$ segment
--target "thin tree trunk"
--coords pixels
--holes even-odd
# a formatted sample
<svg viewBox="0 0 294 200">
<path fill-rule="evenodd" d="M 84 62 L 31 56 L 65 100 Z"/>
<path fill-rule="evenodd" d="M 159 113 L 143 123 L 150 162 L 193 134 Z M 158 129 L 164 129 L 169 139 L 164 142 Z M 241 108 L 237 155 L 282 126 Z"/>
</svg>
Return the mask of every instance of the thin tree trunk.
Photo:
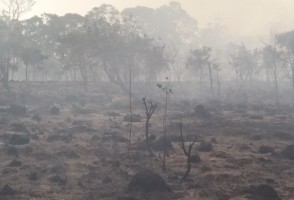
<svg viewBox="0 0 294 200">
<path fill-rule="evenodd" d="M 28 70 L 29 66 L 27 65 L 25 65 L 25 71 L 26 81 L 28 81 Z"/>
<path fill-rule="evenodd" d="M 221 85 L 219 76 L 219 72 L 217 70 L 217 87 L 218 85 L 217 90 L 218 90 L 217 93 L 218 99 L 220 99 L 221 93 Z"/>
<path fill-rule="evenodd" d="M 291 63 L 291 68 L 292 74 L 291 79 L 292 77 L 292 103 L 294 107 L 294 63 Z"/>
<path fill-rule="evenodd" d="M 132 106 L 132 71 L 130 67 L 129 74 L 129 98 L 130 114 L 130 122 L 129 137 L 129 141 L 128 154 L 129 158 L 131 153 L 131 148 L 132 132 L 132 123 L 133 119 Z"/>
<path fill-rule="evenodd" d="M 211 63 L 208 64 L 209 74 L 210 86 L 212 97 L 214 97 L 214 92 L 213 79 L 212 74 Z"/>
<path fill-rule="evenodd" d="M 276 66 L 274 68 L 274 77 L 275 91 L 275 96 L 276 104 L 280 103 L 279 102 L 279 89 L 278 80 L 278 76 Z"/>
<path fill-rule="evenodd" d="M 168 94 L 169 96 L 168 85 L 169 85 L 167 82 L 166 88 L 165 105 L 164 121 L 164 142 L 163 146 L 164 144 L 163 153 L 163 158 L 162 169 L 165 173 L 166 171 L 166 158 L 167 154 L 166 141 L 166 133 L 167 129 L 166 131 L 167 125 L 167 117 L 168 101 Z"/>
</svg>

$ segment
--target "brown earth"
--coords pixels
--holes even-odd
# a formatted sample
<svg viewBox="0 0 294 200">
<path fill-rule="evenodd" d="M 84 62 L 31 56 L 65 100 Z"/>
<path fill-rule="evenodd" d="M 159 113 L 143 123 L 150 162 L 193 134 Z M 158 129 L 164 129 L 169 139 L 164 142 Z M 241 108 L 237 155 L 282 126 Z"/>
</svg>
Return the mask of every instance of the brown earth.
<svg viewBox="0 0 294 200">
<path fill-rule="evenodd" d="M 0 192 L 0 199 L 19 199 L 23 200 L 42 199 L 75 200 L 94 199 L 126 199 L 128 185 L 135 174 L 143 169 L 148 169 L 161 175 L 173 192 L 168 197 L 152 195 L 149 199 L 170 199 L 189 200 L 202 199 L 213 200 L 270 199 L 266 194 L 277 192 L 278 197 L 272 195 L 272 199 L 282 199 L 289 200 L 294 199 L 294 162 L 290 157 L 286 157 L 284 150 L 288 145 L 294 145 L 294 115 L 290 109 L 274 108 L 260 105 L 257 110 L 256 105 L 249 105 L 240 112 L 240 106 L 226 105 L 221 105 L 216 109 L 209 110 L 211 117 L 203 118 L 193 114 L 193 110 L 189 113 L 177 107 L 170 107 L 168 114 L 168 126 L 167 133 L 172 142 L 173 148 L 169 152 L 167 159 L 167 173 L 162 172 L 161 167 L 162 152 L 154 151 L 154 157 L 149 155 L 143 144 L 144 140 L 145 120 L 143 105 L 136 101 L 134 113 L 141 116 L 142 121 L 133 123 L 130 157 L 128 153 L 129 125 L 123 118 L 128 115 L 128 102 L 124 96 L 107 94 L 99 95 L 75 96 L 82 111 L 77 109 L 68 99 L 75 99 L 69 95 L 63 98 L 61 92 L 51 93 L 44 86 L 44 93 L 31 92 L 22 96 L 16 91 L 13 95 L 2 92 L 0 100 L 1 107 L 0 134 L 0 188 L 7 190 L 7 184 L 14 191 L 9 195 Z M 183 120 L 186 143 L 197 138 L 193 152 L 201 157 L 201 161 L 192 165 L 190 176 L 185 180 L 181 180 L 186 170 L 186 159 L 178 143 L 179 130 L 178 123 Z M 162 137 L 163 131 L 162 124 L 163 110 L 159 108 L 150 121 L 151 125 L 150 133 L 158 138 Z M 29 134 L 30 140 L 28 144 L 16 145 L 8 143 L 13 134 Z M 25 115 L 10 114 L 8 106 L 12 103 L 26 105 L 27 111 Z M 200 147 L 203 142 L 211 144 L 211 148 L 203 152 Z M 49 111 L 52 106 L 56 106 L 60 109 L 59 113 L 53 114 Z M 261 146 L 268 146 L 271 151 L 267 153 L 259 150 Z M 83 100 L 87 101 L 82 105 Z"/>
</svg>

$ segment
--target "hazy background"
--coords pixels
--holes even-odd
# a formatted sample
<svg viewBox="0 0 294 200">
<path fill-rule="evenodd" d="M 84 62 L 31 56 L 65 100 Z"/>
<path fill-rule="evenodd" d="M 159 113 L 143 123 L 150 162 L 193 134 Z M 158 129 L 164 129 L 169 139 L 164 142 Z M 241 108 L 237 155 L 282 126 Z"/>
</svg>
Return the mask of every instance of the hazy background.
<svg viewBox="0 0 294 200">
<path fill-rule="evenodd" d="M 198 21 L 199 27 L 204 27 L 210 22 L 217 20 L 223 24 L 231 34 L 233 34 L 244 37 L 245 36 L 255 36 L 268 35 L 269 31 L 282 32 L 292 29 L 294 22 L 294 11 L 293 13 L 294 4 L 294 0 L 177 0 L 187 12 Z M 144 6 L 153 8 L 157 8 L 170 2 L 169 0 L 49 0 L 37 0 L 36 4 L 28 15 L 28 17 L 35 14 L 39 15 L 45 12 L 48 13 L 55 13 L 59 15 L 62 15 L 69 12 L 74 12 L 84 15 L 92 8 L 100 5 L 104 3 L 114 5 L 117 9 L 122 10 L 127 7 Z"/>
</svg>

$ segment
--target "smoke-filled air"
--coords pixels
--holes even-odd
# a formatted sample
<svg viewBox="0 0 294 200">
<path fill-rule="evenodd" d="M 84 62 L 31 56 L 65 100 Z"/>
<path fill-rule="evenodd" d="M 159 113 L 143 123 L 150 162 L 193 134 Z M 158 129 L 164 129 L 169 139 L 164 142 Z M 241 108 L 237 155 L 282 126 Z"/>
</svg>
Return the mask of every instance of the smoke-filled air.
<svg viewBox="0 0 294 200">
<path fill-rule="evenodd" d="M 294 3 L 290 0 L 181 0 L 176 1 L 162 0 L 75 0 L 0 0 L 0 200 L 188 200 L 294 200 Z"/>
</svg>

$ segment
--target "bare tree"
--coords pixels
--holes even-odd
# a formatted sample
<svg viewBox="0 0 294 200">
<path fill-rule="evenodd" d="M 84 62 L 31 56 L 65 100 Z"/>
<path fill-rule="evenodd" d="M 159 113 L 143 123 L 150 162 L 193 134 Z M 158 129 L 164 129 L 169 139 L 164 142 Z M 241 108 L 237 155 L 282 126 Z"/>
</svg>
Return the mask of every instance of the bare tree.
<svg viewBox="0 0 294 200">
<path fill-rule="evenodd" d="M 3 8 L 3 13 L 6 18 L 10 23 L 14 21 L 15 20 L 19 20 L 22 15 L 30 11 L 33 6 L 34 6 L 35 2 L 34 0 L 2 0 L 2 1 L 5 6 L 4 10 Z"/>
<path fill-rule="evenodd" d="M 167 120 L 168 102 L 168 98 L 169 98 L 172 93 L 173 95 L 173 90 L 171 88 L 170 78 L 168 77 L 165 78 L 166 82 L 166 83 L 164 87 L 160 84 L 157 84 L 158 88 L 162 90 L 164 92 L 165 96 L 165 104 L 164 111 L 163 128 L 164 128 L 163 133 L 163 137 L 164 142 L 163 147 L 163 157 L 161 158 L 162 160 L 162 171 L 165 172 L 166 172 L 166 159 L 167 153 L 166 144 L 166 140 L 167 124 Z"/>
<path fill-rule="evenodd" d="M 180 146 L 183 151 L 183 152 L 187 158 L 187 169 L 184 176 L 183 175 L 183 179 L 186 179 L 188 177 L 191 170 L 191 152 L 194 145 L 196 141 L 196 139 L 193 141 L 189 143 L 188 148 L 185 146 L 183 134 L 182 130 L 183 126 L 182 121 L 179 126 L 180 128 L 180 133 L 181 139 Z"/>
<path fill-rule="evenodd" d="M 130 117 L 130 123 L 129 136 L 129 140 L 128 155 L 130 158 L 131 151 L 131 147 L 132 131 L 133 119 L 132 104 L 132 71 L 130 67 L 129 72 L 129 101 Z"/>
<path fill-rule="evenodd" d="M 142 100 L 143 104 L 144 104 L 146 117 L 145 127 L 145 131 L 146 145 L 148 152 L 149 150 L 150 155 L 152 155 L 152 151 L 150 143 L 149 132 L 149 122 L 154 112 L 157 107 L 157 102 L 152 101 L 151 99 L 148 100 L 147 101 L 145 96 Z"/>
</svg>

